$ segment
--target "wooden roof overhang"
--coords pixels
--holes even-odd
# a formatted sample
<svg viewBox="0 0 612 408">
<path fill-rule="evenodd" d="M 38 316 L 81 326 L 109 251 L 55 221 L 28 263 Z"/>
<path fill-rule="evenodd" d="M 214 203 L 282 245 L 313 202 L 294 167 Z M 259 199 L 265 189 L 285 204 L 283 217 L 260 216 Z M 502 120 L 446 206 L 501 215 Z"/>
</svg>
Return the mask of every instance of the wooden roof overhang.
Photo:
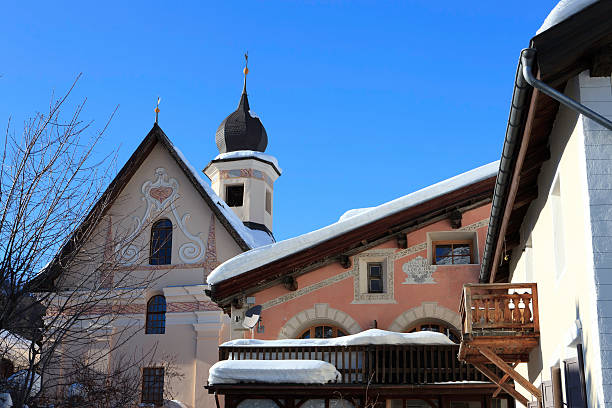
<svg viewBox="0 0 612 408">
<path fill-rule="evenodd" d="M 449 217 L 451 213 L 457 210 L 462 211 L 489 203 L 496 178 L 492 177 L 453 191 L 419 204 L 352 230 L 290 255 L 211 286 L 209 293 L 212 299 L 227 311 L 232 301 L 280 283 L 287 276 L 295 277 L 334 262 L 340 262 L 342 258 L 352 255 L 429 224 Z"/>
<path fill-rule="evenodd" d="M 222 213 L 186 165 L 172 143 L 156 122 L 152 128 L 112 181 L 84 219 L 84 220 L 63 246 L 46 269 L 30 284 L 33 291 L 54 290 L 54 281 L 60 275 L 66 259 L 76 252 L 82 243 L 88 236 L 99 220 L 103 217 L 137 170 L 149 155 L 157 143 L 161 143 L 169 152 L 194 187 L 241 249 L 245 251 L 251 249 L 244 240 Z"/>
<path fill-rule="evenodd" d="M 480 280 L 484 282 L 509 282 L 509 258 L 513 249 L 521 244 L 520 230 L 525 216 L 530 205 L 539 195 L 537 181 L 542 165 L 550 158 L 549 139 L 558 111 L 559 103 L 546 95 L 529 87 L 528 104 L 523 124 L 520 131 L 521 136 L 513 153 L 511 170 L 512 176 L 501 188 L 505 189 L 504 194 L 503 210 L 500 216 L 501 222 L 498 226 L 490 224 L 488 233 L 493 235 L 495 251 L 485 250 Z M 536 49 L 537 67 L 536 77 L 562 92 L 570 79 L 586 69 L 590 69 L 593 76 L 609 76 L 612 65 L 612 2 L 602 1 L 592 5 L 557 25 L 532 38 L 530 46 Z M 504 146 L 506 150 L 507 139 Z"/>
</svg>

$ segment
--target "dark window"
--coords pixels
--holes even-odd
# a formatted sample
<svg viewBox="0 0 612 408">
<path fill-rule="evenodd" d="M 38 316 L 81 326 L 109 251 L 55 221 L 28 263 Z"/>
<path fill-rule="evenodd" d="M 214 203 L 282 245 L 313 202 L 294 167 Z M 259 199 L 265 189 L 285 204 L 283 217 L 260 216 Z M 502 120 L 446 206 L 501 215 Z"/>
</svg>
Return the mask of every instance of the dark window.
<svg viewBox="0 0 612 408">
<path fill-rule="evenodd" d="M 150 257 L 149 264 L 154 265 L 166 265 L 171 263 L 172 241 L 172 224 L 170 220 L 166 219 L 162 219 L 154 223 L 151 230 L 150 253 Z"/>
<path fill-rule="evenodd" d="M 446 325 L 438 322 L 425 321 L 415 325 L 405 331 L 410 333 L 414 332 L 423 331 L 430 331 L 442 333 L 446 335 L 452 341 L 456 343 L 460 343 L 460 337 L 458 333 L 453 329 Z"/>
<path fill-rule="evenodd" d="M 384 289 L 383 282 L 383 267 L 382 263 L 367 263 L 368 275 L 367 279 L 368 285 L 368 293 L 383 293 Z"/>
<path fill-rule="evenodd" d="M 332 338 L 339 337 L 347 335 L 343 330 L 337 327 L 328 325 L 322 325 L 320 326 L 314 326 L 304 331 L 300 337 L 300 338 L 304 339 L 317 338 Z"/>
<path fill-rule="evenodd" d="M 565 369 L 565 384 L 567 404 L 567 408 L 586 408 L 585 388 L 584 379 L 584 374 L 582 360 L 582 348 L 580 344 L 577 351 L 579 358 L 573 358 L 564 361 Z"/>
<path fill-rule="evenodd" d="M 142 403 L 152 403 L 158 405 L 163 404 L 164 373 L 164 368 L 154 367 L 143 368 L 142 385 Z"/>
<path fill-rule="evenodd" d="M 161 295 L 151 297 L 147 304 L 146 328 L 145 333 L 148 334 L 165 334 L 165 324 L 166 304 L 165 297 Z"/>
<path fill-rule="evenodd" d="M 272 210 L 272 193 L 268 190 L 266 190 L 265 205 L 265 209 L 267 213 L 271 214 Z"/>
<path fill-rule="evenodd" d="M 434 254 L 433 259 L 433 263 L 437 265 L 464 264 L 468 264 L 473 263 L 473 242 L 470 240 L 466 240 L 462 241 L 438 241 L 432 243 Z"/>
<path fill-rule="evenodd" d="M 243 205 L 244 185 L 232 185 L 226 187 L 226 202 L 229 207 L 239 207 Z"/>
</svg>

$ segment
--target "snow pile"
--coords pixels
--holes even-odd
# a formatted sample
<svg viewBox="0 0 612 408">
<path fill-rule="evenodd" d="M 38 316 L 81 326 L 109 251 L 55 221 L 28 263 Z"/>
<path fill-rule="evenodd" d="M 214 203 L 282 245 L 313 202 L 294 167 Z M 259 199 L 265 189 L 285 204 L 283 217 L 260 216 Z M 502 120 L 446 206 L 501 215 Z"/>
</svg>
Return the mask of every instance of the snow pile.
<svg viewBox="0 0 612 408">
<path fill-rule="evenodd" d="M 278 161 L 275 157 L 261 152 L 248 150 L 241 150 L 218 154 L 213 160 L 241 159 L 256 158 L 273 164 L 280 173 L 282 173 L 282 170 L 279 166 Z"/>
<path fill-rule="evenodd" d="M 352 335 L 326 339 L 293 339 L 271 340 L 247 339 L 238 339 L 229 341 L 222 344 L 222 346 L 249 346 L 272 347 L 294 347 L 317 346 L 340 346 L 363 345 L 449 345 L 455 344 L 443 333 L 425 331 L 409 333 L 401 333 L 377 329 L 370 329 L 365 331 Z"/>
<path fill-rule="evenodd" d="M 364 207 L 366 208 L 362 208 L 352 209 L 347 211 L 343 214 L 341 216 L 338 221 L 343 221 L 350 218 L 358 215 L 370 210 L 375 207 Z"/>
<path fill-rule="evenodd" d="M 536 33 L 537 35 L 560 23 L 589 6 L 600 0 L 561 0 L 550 13 L 546 18 L 541 26 Z"/>
<path fill-rule="evenodd" d="M 32 374 L 27 369 L 18 371 L 7 379 L 9 385 L 23 389 L 30 387 L 30 381 L 32 381 L 30 393 L 30 396 L 34 396 L 40 392 L 41 388 L 41 376 L 35 372 L 32 379 Z"/>
<path fill-rule="evenodd" d="M 210 368 L 208 381 L 210 385 L 219 384 L 230 384 L 246 382 L 279 383 L 322 384 L 338 380 L 341 375 L 332 364 L 323 361 L 313 360 L 225 360 L 216 363 Z"/>
<path fill-rule="evenodd" d="M 183 163 L 189 170 L 197 181 L 202 187 L 206 193 L 216 205 L 227 220 L 234 228 L 250 248 L 256 248 L 273 243 L 274 241 L 272 237 L 266 233 L 261 231 L 248 229 L 233 211 L 213 190 L 207 182 L 202 178 L 200 174 L 190 163 L 181 151 L 170 142 L 172 147 L 175 151 Z M 233 153 L 240 153 L 238 152 L 230 152 Z"/>
<path fill-rule="evenodd" d="M 241 254 L 223 263 L 208 275 L 207 282 L 213 285 L 259 267 L 270 263 L 360 227 L 384 218 L 419 204 L 426 202 L 453 191 L 495 176 L 499 167 L 499 160 L 443 181 L 397 199 L 364 211 L 359 214 L 306 234 L 252 250 Z"/>
<path fill-rule="evenodd" d="M 164 400 L 163 408 L 189 408 L 185 404 L 178 400 Z"/>
</svg>

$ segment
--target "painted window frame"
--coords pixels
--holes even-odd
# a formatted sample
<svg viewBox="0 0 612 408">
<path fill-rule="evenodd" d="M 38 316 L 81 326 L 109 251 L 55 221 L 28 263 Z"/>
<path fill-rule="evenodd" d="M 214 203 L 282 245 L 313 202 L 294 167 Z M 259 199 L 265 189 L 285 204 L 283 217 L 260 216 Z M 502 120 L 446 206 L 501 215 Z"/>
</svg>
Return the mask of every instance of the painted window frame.
<svg viewBox="0 0 612 408">
<path fill-rule="evenodd" d="M 154 295 L 148 300 L 146 308 L 145 330 L 145 334 L 165 334 L 166 322 L 167 303 L 164 295 Z M 152 304 L 158 299 L 163 299 L 163 306 Z M 152 322 L 161 322 L 161 324 L 152 326 Z M 163 316 L 159 319 L 153 319 L 154 316 Z M 161 310 L 157 310 L 156 306 L 160 306 Z M 153 310 L 151 310 L 153 306 Z"/>
<path fill-rule="evenodd" d="M 334 338 L 338 337 L 338 331 L 342 331 L 342 335 L 340 337 L 348 335 L 348 331 L 342 328 L 332 324 L 323 323 L 321 324 L 316 324 L 302 331 L 298 337 L 300 339 L 304 339 L 304 335 L 309 332 L 309 339 L 322 338 Z M 333 335 L 332 337 L 315 337 L 317 327 L 322 327 L 322 333 L 325 334 L 325 327 L 329 327 L 332 329 Z"/>
<path fill-rule="evenodd" d="M 149 265 L 170 265 L 172 261 L 172 246 L 173 224 L 168 218 L 163 218 L 154 222 L 151 229 L 149 244 L 150 251 L 149 254 Z M 166 232 L 167 235 L 163 242 L 158 237 L 162 232 Z M 163 254 L 159 253 L 163 250 Z"/>
<path fill-rule="evenodd" d="M 154 403 L 157 407 L 163 405 L 164 383 L 165 371 L 163 367 L 153 366 L 155 367 L 143 367 L 142 370 L 141 397 L 141 403 L 146 404 Z M 161 389 L 150 389 L 155 387 L 155 385 L 161 383 Z M 158 381 L 160 377 L 162 381 Z"/>
<path fill-rule="evenodd" d="M 471 265 L 475 264 L 475 259 L 474 244 L 473 240 L 467 239 L 458 239 L 454 240 L 432 240 L 432 265 L 442 266 L 455 265 Z M 437 261 L 436 250 L 437 246 L 448 245 L 465 245 L 468 244 L 470 249 L 470 253 L 469 254 L 470 258 L 470 262 L 467 264 L 457 263 L 451 262 L 451 264 L 438 264 Z M 454 250 L 451 250 L 451 260 L 454 260 L 455 256 L 452 252 Z M 449 258 L 448 256 L 443 258 Z M 465 256 L 464 254 L 460 256 Z"/>
<path fill-rule="evenodd" d="M 364 251 L 352 257 L 354 280 L 354 298 L 351 304 L 374 304 L 397 303 L 394 297 L 394 254 L 397 249 L 391 248 L 383 248 Z M 368 293 L 368 263 L 382 263 L 383 267 L 383 292 L 379 293 Z"/>
</svg>

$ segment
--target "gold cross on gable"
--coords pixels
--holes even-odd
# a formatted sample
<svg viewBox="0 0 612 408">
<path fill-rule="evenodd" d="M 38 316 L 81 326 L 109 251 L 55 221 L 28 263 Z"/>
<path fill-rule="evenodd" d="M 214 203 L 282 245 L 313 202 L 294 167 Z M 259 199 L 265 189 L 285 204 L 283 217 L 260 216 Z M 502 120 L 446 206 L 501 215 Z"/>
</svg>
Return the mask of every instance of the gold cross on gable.
<svg viewBox="0 0 612 408">
<path fill-rule="evenodd" d="M 155 113 L 155 123 L 158 123 L 158 115 L 160 111 L 159 106 L 161 99 L 161 97 L 158 97 L 157 100 L 156 108 L 154 109 Z"/>
</svg>

